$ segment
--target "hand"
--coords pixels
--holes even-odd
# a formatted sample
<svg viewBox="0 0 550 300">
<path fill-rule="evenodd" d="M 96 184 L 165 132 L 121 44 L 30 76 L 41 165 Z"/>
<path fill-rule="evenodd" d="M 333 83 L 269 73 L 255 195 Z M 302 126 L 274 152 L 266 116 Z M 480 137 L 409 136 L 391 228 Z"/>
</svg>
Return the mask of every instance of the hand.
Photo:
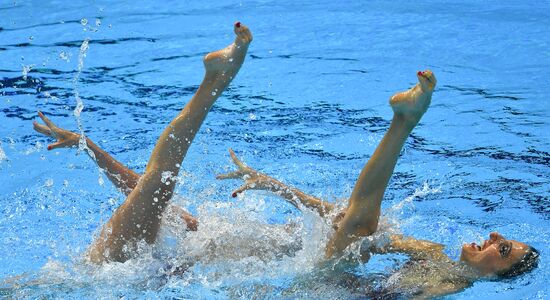
<svg viewBox="0 0 550 300">
<path fill-rule="evenodd" d="M 40 133 L 53 138 L 58 141 L 49 145 L 48 145 L 47 149 L 50 150 L 57 148 L 62 148 L 76 146 L 79 142 L 80 135 L 76 133 L 63 129 L 58 127 L 52 122 L 42 113 L 38 111 L 38 115 L 43 121 L 46 125 L 40 124 L 34 120 L 33 125 L 34 130 Z"/>
<path fill-rule="evenodd" d="M 338 212 L 332 219 L 332 226 L 334 230 L 338 230 L 340 226 L 340 225 L 344 218 L 347 211 L 347 208 L 345 208 Z"/>
<path fill-rule="evenodd" d="M 264 174 L 260 173 L 253 169 L 247 166 L 241 161 L 236 156 L 232 149 L 229 149 L 230 155 L 238 170 L 229 173 L 217 175 L 216 178 L 221 180 L 228 179 L 243 179 L 246 183 L 232 192 L 232 197 L 236 197 L 240 193 L 244 192 L 246 190 L 273 190 L 276 188 L 276 184 L 273 179 Z"/>
</svg>

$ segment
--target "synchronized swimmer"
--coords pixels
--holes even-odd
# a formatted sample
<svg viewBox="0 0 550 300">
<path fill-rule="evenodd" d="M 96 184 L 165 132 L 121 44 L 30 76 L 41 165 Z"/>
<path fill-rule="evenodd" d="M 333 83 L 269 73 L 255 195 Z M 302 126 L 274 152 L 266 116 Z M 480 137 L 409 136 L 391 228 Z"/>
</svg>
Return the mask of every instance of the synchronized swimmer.
<svg viewBox="0 0 550 300">
<path fill-rule="evenodd" d="M 252 36 L 249 28 L 238 22 L 234 24 L 235 41 L 224 49 L 207 54 L 204 58 L 205 73 L 204 78 L 194 96 L 164 130 L 157 141 L 143 174 L 132 171 L 100 148 L 89 137 L 85 140 L 91 157 L 106 174 L 113 184 L 127 196 L 126 200 L 112 215 L 86 253 L 90 261 L 98 264 L 112 261 L 123 262 L 133 257 L 138 243 L 143 240 L 149 244 L 155 244 L 163 214 L 169 211 L 182 219 L 187 226 L 187 230 L 196 230 L 200 225 L 195 217 L 180 207 L 170 204 L 180 167 L 195 136 L 212 106 L 236 75 L 244 61 Z M 236 171 L 216 176 L 220 179 L 242 179 L 246 183 L 234 191 L 233 196 L 246 190 L 257 189 L 272 191 L 299 208 L 316 210 L 320 216 L 329 218 L 335 229 L 326 247 L 325 259 L 330 260 L 341 256 L 349 245 L 376 232 L 381 210 L 381 202 L 405 141 L 429 107 L 437 80 L 431 70 L 417 72 L 418 82 L 412 89 L 391 96 L 390 103 L 394 113 L 390 126 L 373 154 L 361 172 L 349 199 L 347 208 L 338 212 L 333 204 L 314 197 L 251 168 L 242 163 L 230 149 L 230 154 L 237 167 Z M 471 285 L 475 280 L 488 277 L 508 277 L 521 274 L 536 267 L 539 255 L 537 250 L 522 242 L 507 239 L 493 231 L 481 246 L 474 243 L 463 246 L 459 262 L 452 260 L 443 252 L 444 246 L 433 242 L 393 234 L 388 244 L 361 250 L 366 261 L 373 254 L 396 252 L 407 254 L 411 261 L 400 271 L 400 276 L 392 283 L 395 289 L 406 295 L 424 298 L 457 292 Z M 34 130 L 57 140 L 47 150 L 79 145 L 80 135 L 58 127 L 39 111 L 44 124 L 34 123 Z"/>
</svg>

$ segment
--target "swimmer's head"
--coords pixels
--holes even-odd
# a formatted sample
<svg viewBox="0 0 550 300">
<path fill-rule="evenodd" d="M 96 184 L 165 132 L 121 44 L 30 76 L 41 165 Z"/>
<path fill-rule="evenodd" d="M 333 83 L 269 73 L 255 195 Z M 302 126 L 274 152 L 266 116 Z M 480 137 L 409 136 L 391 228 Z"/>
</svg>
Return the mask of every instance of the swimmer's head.
<svg viewBox="0 0 550 300">
<path fill-rule="evenodd" d="M 437 80 L 435 76 L 431 70 L 426 70 L 424 71 L 418 71 L 417 74 L 418 79 L 421 85 L 423 91 L 428 92 L 432 92 L 435 87 L 437 83 Z"/>
<path fill-rule="evenodd" d="M 537 266 L 539 254 L 537 250 L 524 243 L 512 240 L 506 240 L 503 236 L 496 232 L 492 232 L 489 239 L 484 241 L 481 246 L 474 243 L 463 245 L 460 260 L 477 270 L 481 275 L 488 276 L 495 275 L 501 277 L 512 277 L 531 270 Z"/>
</svg>

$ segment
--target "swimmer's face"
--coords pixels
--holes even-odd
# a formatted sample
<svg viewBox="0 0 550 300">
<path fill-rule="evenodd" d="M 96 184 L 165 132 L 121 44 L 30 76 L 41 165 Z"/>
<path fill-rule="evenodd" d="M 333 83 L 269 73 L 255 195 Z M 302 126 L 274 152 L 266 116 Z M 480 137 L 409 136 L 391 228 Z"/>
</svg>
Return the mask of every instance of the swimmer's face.
<svg viewBox="0 0 550 300">
<path fill-rule="evenodd" d="M 426 71 L 420 71 L 416 74 L 423 90 L 429 92 L 433 91 L 437 83 L 437 78 L 436 80 L 435 76 L 432 71 L 428 70 L 424 70 Z"/>
<path fill-rule="evenodd" d="M 529 249 L 528 245 L 517 241 L 505 239 L 503 236 L 496 232 L 492 232 L 489 239 L 484 241 L 481 246 L 474 243 L 463 245 L 460 260 L 479 271 L 483 275 L 489 275 L 504 271 L 510 268 L 511 266 L 520 261 Z"/>
</svg>

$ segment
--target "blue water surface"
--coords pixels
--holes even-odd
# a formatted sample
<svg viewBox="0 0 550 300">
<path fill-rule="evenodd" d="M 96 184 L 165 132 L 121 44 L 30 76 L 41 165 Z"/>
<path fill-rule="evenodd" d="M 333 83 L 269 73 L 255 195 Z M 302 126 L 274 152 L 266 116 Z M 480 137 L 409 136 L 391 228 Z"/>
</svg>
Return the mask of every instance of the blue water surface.
<svg viewBox="0 0 550 300">
<path fill-rule="evenodd" d="M 217 181 L 215 175 L 233 168 L 226 149 L 232 147 L 247 164 L 318 197 L 337 202 L 348 196 L 358 175 L 387 128 L 392 115 L 388 97 L 415 84 L 417 70 L 432 69 L 439 80 L 430 109 L 408 140 L 382 203 L 389 219 L 403 233 L 445 244 L 450 257 L 458 258 L 462 244 L 486 238 L 492 230 L 540 249 L 540 266 L 529 274 L 505 281 L 482 280 L 448 299 L 495 297 L 507 299 L 542 299 L 549 297 L 550 227 L 550 104 L 550 3 L 546 1 L 186 1 L 11 1 L 0 2 L 0 233 L 0 295 L 23 298 L 288 298 L 360 298 L 364 289 L 316 279 L 316 262 L 321 259 L 327 234 L 326 224 L 312 214 L 303 213 L 264 192 L 248 192 L 235 200 L 229 195 L 241 182 Z M 210 244 L 219 247 L 182 276 L 162 277 L 163 260 L 147 256 L 124 263 L 97 267 L 82 263 L 82 255 L 98 230 L 124 198 L 81 150 L 73 149 L 45 150 L 50 140 L 33 131 L 32 122 L 40 109 L 60 126 L 77 131 L 78 120 L 89 137 L 132 169 L 142 172 L 159 133 L 193 95 L 203 76 L 202 58 L 207 52 L 224 47 L 233 40 L 232 25 L 237 19 L 250 26 L 255 38 L 239 75 L 209 113 L 184 162 L 178 198 L 173 201 L 196 214 L 205 225 L 202 233 L 171 246 L 175 253 L 204 253 Z M 280 244 L 287 236 L 277 229 L 289 222 L 298 224 L 305 248 L 293 256 L 234 255 L 272 241 Z M 405 261 L 402 257 L 378 258 L 357 269 L 366 279 L 378 274 L 390 274 Z M 84 107 L 79 119 L 73 114 L 79 97 Z"/>
</svg>

